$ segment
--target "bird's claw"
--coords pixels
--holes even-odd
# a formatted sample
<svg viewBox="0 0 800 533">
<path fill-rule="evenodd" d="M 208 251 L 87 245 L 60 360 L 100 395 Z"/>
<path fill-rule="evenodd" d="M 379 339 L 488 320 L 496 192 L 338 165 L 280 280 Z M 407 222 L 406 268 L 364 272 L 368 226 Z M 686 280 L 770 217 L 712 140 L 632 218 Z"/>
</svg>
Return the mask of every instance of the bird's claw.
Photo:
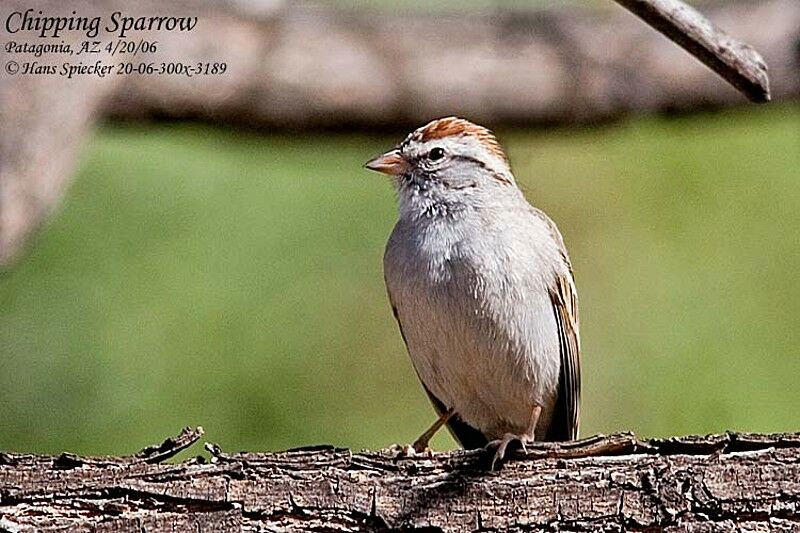
<svg viewBox="0 0 800 533">
<path fill-rule="evenodd" d="M 491 466 L 491 470 L 494 471 L 498 465 L 502 465 L 508 454 L 510 445 L 518 445 L 523 452 L 527 452 L 526 443 L 534 442 L 528 437 L 509 433 L 505 433 L 502 438 L 491 441 L 486 445 L 485 449 L 490 452 L 494 450 Z"/>
<path fill-rule="evenodd" d="M 396 453 L 395 457 L 396 459 L 405 458 L 413 458 L 423 456 L 429 458 L 433 456 L 433 452 L 431 448 L 426 445 L 424 447 L 420 446 L 416 443 L 412 444 L 407 444 L 403 445 L 397 444 L 393 444 L 390 448 L 391 451 Z"/>
</svg>

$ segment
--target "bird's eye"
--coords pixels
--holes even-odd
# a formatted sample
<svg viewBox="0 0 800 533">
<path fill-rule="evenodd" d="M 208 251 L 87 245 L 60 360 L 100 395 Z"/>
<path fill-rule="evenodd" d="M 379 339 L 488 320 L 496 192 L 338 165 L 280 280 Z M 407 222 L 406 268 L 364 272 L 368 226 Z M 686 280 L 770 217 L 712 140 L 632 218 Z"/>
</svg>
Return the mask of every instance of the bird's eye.
<svg viewBox="0 0 800 533">
<path fill-rule="evenodd" d="M 443 158 L 445 154 L 444 149 L 440 147 L 434 147 L 430 152 L 428 156 L 430 160 L 434 161 L 439 160 Z"/>
</svg>

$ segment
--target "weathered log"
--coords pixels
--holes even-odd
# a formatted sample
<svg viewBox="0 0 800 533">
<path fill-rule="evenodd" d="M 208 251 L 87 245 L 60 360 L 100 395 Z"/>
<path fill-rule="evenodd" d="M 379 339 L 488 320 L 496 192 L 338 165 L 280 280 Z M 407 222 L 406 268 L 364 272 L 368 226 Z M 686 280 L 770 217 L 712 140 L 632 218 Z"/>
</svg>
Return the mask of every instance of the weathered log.
<svg viewBox="0 0 800 533">
<path fill-rule="evenodd" d="M 84 531 L 145 533 L 163 531 L 224 532 L 253 531 L 375 531 L 408 530 L 452 532 L 471 531 L 726 531 L 759 530 L 796 531 L 800 522 L 800 434 L 728 434 L 640 441 L 631 434 L 598 436 L 571 443 L 538 445 L 518 454 L 498 471 L 488 471 L 488 456 L 480 451 L 455 451 L 414 458 L 400 458 L 391 450 L 356 452 L 324 445 L 275 453 L 223 453 L 217 446 L 207 445 L 212 459 L 195 458 L 176 464 L 154 464 L 151 459 L 200 438 L 202 431 L 185 429 L 182 435 L 146 452 L 129 457 L 82 458 L 72 455 L 48 456 L 0 453 L 0 532 Z"/>
<path fill-rule="evenodd" d="M 50 75 L 0 74 L 0 246 L 0 267 L 10 262 L 36 227 L 52 212 L 66 189 L 83 137 L 97 117 L 136 118 L 192 118 L 266 128 L 393 127 L 403 129 L 446 114 L 460 114 L 488 125 L 562 123 L 605 120 L 630 112 L 686 109 L 737 104 L 743 100 L 735 90 L 669 41 L 621 9 L 555 8 L 529 11 L 497 10 L 478 13 L 398 14 L 385 11 L 356 11 L 273 2 L 139 1 L 137 13 L 199 16 L 198 26 L 191 33 L 137 32 L 135 38 L 158 42 L 157 54 L 111 57 L 105 52 L 88 58 L 113 64 L 227 62 L 226 74 L 213 76 L 144 75 L 66 78 Z M 800 36 L 800 3 L 795 0 L 765 0 L 710 4 L 702 8 L 713 22 L 760 51 L 770 68 L 771 92 L 776 101 L 800 95 L 800 70 L 797 47 Z M 126 5 L 116 0 L 76 0 L 68 4 L 41 1 L 36 6 L 48 15 L 106 16 Z M 64 56 L 13 54 L 2 47 L 0 62 L 62 64 Z M 56 41 L 78 46 L 87 37 L 80 32 L 64 32 Z M 5 13 L 30 8 L 23 0 L 6 0 Z"/>
</svg>

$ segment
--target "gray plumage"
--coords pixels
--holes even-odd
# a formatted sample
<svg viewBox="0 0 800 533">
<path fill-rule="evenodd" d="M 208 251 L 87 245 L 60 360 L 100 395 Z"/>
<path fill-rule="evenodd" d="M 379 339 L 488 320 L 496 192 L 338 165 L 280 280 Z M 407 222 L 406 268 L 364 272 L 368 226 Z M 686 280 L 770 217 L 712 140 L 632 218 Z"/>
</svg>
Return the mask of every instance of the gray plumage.
<svg viewBox="0 0 800 533">
<path fill-rule="evenodd" d="M 451 430 L 464 447 L 477 447 L 510 434 L 534 440 L 567 440 L 577 438 L 580 385 L 577 300 L 570 263 L 561 237 L 554 223 L 543 213 L 529 204 L 518 188 L 500 147 L 489 131 L 464 120 L 451 117 L 432 122 L 409 135 L 398 148 L 370 162 L 367 167 L 394 175 L 399 199 L 399 219 L 389 239 L 384 256 L 384 269 L 387 291 L 416 372 L 439 413 L 452 408 L 457 415 L 448 421 Z"/>
</svg>

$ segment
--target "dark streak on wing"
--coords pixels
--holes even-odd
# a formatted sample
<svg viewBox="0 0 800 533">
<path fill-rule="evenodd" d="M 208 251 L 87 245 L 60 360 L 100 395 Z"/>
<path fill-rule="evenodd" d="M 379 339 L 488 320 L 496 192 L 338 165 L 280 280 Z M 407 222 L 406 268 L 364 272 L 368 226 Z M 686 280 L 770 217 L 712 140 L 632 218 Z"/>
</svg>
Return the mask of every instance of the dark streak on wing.
<svg viewBox="0 0 800 533">
<path fill-rule="evenodd" d="M 449 430 L 451 434 L 460 444 L 465 449 L 475 449 L 484 448 L 489 442 L 485 435 L 481 432 L 463 421 L 456 412 L 450 419 L 447 424 Z M 419 380 L 433 405 L 436 412 L 440 415 L 450 409 L 444 403 L 434 396 L 421 379 Z M 398 325 L 401 336 L 408 351 L 408 345 L 398 313 L 396 306 L 392 303 L 392 311 Z"/>
<path fill-rule="evenodd" d="M 580 391 L 579 331 L 577 299 L 571 276 L 559 276 L 556 281 L 555 286 L 549 290 L 558 329 L 561 366 L 559 380 L 559 392 L 553 417 L 546 437 L 546 441 L 558 441 L 575 440 L 578 435 Z"/>
<path fill-rule="evenodd" d="M 559 275 L 549 291 L 558 330 L 561 368 L 559 378 L 559 391 L 554 413 L 546 438 L 549 441 L 575 440 L 578 434 L 580 391 L 581 386 L 580 373 L 580 363 L 579 320 L 577 296 L 575 287 L 573 270 L 561 235 L 553 221 L 539 209 L 530 206 L 531 213 L 546 224 L 558 248 L 563 261 L 568 270 L 569 275 Z"/>
</svg>

